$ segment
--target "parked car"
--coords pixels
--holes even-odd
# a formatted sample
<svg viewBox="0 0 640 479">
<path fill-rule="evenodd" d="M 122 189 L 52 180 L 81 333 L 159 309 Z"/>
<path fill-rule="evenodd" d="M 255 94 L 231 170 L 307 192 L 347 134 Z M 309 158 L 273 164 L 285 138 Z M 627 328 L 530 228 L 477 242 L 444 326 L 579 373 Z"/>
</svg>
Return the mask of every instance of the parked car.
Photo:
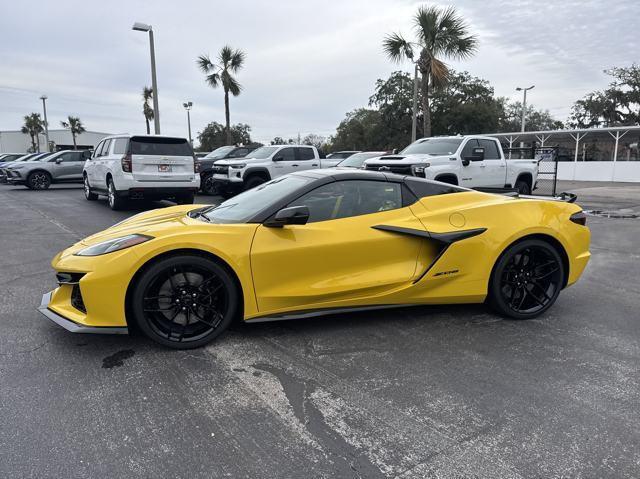
<svg viewBox="0 0 640 479">
<path fill-rule="evenodd" d="M 204 157 L 211 153 L 212 152 L 195 152 L 195 157 L 199 159 Z"/>
<path fill-rule="evenodd" d="M 353 150 L 355 151 L 340 151 L 331 153 L 326 156 L 327 159 L 340 160 L 346 159 L 347 158 L 352 155 L 361 152 L 359 151 Z"/>
<path fill-rule="evenodd" d="M 495 137 L 475 136 L 456 136 L 423 138 L 411 144 L 396 155 L 388 155 L 364 161 L 366 170 L 383 171 L 416 176 L 471 188 L 516 189 L 522 194 L 529 194 L 535 189 L 538 172 L 538 162 L 534 159 L 506 160 L 499 141 Z"/>
<path fill-rule="evenodd" d="M 25 155 L 24 153 L 4 153 L 0 155 L 0 166 L 4 163 L 13 161 Z"/>
<path fill-rule="evenodd" d="M 45 154 L 44 157 L 38 158 L 34 161 L 27 161 L 15 164 L 7 169 L 7 182 L 12 185 L 24 185 L 33 190 L 37 190 L 48 189 L 51 184 L 62 183 L 80 183 L 82 180 L 82 173 L 85 160 L 90 156 L 91 152 L 87 150 L 80 151 L 62 151 L 54 153 Z"/>
<path fill-rule="evenodd" d="M 8 161 L 0 164 L 0 183 L 7 184 L 7 170 L 14 165 L 29 161 L 35 161 L 44 157 L 52 153 L 38 153 L 24 154 L 19 157 L 13 161 Z"/>
<path fill-rule="evenodd" d="M 217 185 L 213 177 L 214 173 L 213 168 L 214 163 L 219 160 L 228 159 L 243 158 L 256 149 L 256 146 L 242 146 L 238 147 L 234 146 L 222 146 L 211 152 L 202 158 L 198 160 L 200 166 L 201 188 L 204 193 L 209 194 L 217 194 Z"/>
<path fill-rule="evenodd" d="M 115 210 L 124 208 L 129 200 L 153 199 L 151 200 L 171 199 L 180 204 L 193 203 L 194 197 L 200 186 L 200 177 L 198 173 L 198 166 L 190 143 L 184 138 L 144 135 L 118 135 L 105 138 L 99 143 L 94 152 L 84 165 L 83 178 L 85 196 L 87 200 L 96 200 L 100 194 L 107 196 L 110 207 Z"/>
<path fill-rule="evenodd" d="M 372 158 L 379 157 L 389 153 L 386 151 L 370 151 L 366 152 L 362 152 L 356 153 L 341 161 L 336 165 L 339 167 L 362 168 L 365 160 Z"/>
<path fill-rule="evenodd" d="M 590 236 L 585 213 L 574 203 L 534 198 L 523 199 L 485 193 L 417 178 L 355 169 L 329 169 L 288 174 L 216 206 L 176 206 L 163 210 L 147 211 L 82 240 L 56 255 L 52 261 L 58 287 L 42 296 L 39 312 L 70 332 L 123 334 L 136 327 L 154 341 L 169 347 L 183 349 L 202 346 L 220 335 L 233 321 L 260 322 L 370 308 L 431 304 L 488 303 L 499 315 L 522 320 L 537 317 L 552 307 L 562 289 L 577 282 L 590 259 Z"/>
<path fill-rule="evenodd" d="M 334 166 L 341 161 L 334 159 L 330 160 L 322 159 L 319 152 L 315 147 L 307 145 L 273 145 L 258 148 L 250 153 L 244 158 L 237 159 L 217 160 L 213 168 L 214 175 L 212 179 L 216 182 L 216 192 L 224 197 L 229 197 L 241 191 L 245 191 L 268 181 L 289 173 Z"/>
</svg>

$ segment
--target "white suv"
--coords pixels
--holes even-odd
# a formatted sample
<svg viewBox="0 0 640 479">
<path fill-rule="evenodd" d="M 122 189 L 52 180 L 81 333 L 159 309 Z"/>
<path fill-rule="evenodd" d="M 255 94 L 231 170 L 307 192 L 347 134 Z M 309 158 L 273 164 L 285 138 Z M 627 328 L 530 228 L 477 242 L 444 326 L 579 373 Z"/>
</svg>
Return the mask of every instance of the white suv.
<svg viewBox="0 0 640 479">
<path fill-rule="evenodd" d="M 151 200 L 172 199 L 181 204 L 193 203 L 194 197 L 200 186 L 200 176 L 197 170 L 198 166 L 191 146 L 186 139 L 160 136 L 145 136 L 118 135 L 104 138 L 95 149 L 92 157 L 87 160 L 83 170 L 84 192 L 87 200 L 96 200 L 99 194 L 107 195 L 110 208 L 116 210 L 125 207 L 128 200 L 153 199 Z"/>
</svg>

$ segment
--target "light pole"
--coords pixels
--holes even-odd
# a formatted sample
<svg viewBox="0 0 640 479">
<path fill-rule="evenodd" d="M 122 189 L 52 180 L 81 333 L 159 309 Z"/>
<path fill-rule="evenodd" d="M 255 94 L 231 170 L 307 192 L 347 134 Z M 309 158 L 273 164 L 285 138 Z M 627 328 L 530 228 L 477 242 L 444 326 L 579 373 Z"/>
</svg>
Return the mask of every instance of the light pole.
<svg viewBox="0 0 640 479">
<path fill-rule="evenodd" d="M 523 98 L 522 113 L 521 128 L 521 132 L 525 132 L 525 119 L 526 107 L 527 91 L 532 89 L 536 86 L 534 85 L 531 86 L 526 88 L 517 87 L 515 91 L 523 91 Z"/>
<path fill-rule="evenodd" d="M 189 143 L 190 143 L 193 148 L 193 143 L 191 134 L 190 113 L 193 103 L 190 101 L 183 103 L 183 106 L 187 112 L 188 128 Z"/>
<path fill-rule="evenodd" d="M 412 130 L 411 141 L 412 143 L 416 141 L 417 117 L 417 104 L 418 82 L 418 65 L 416 62 L 415 69 L 413 91 L 413 101 L 412 124 Z"/>
<path fill-rule="evenodd" d="M 137 31 L 148 32 L 149 36 L 150 46 L 151 68 L 152 80 L 152 85 L 154 112 L 154 126 L 155 134 L 160 134 L 160 116 L 158 102 L 158 89 L 156 75 L 154 40 L 152 26 L 139 22 L 135 22 L 132 27 L 132 30 Z"/>
<path fill-rule="evenodd" d="M 49 140 L 48 125 L 47 116 L 46 105 L 46 101 L 48 97 L 44 94 L 39 98 L 41 99 L 43 104 L 44 122 L 45 131 L 46 147 L 46 152 L 50 152 Z"/>
</svg>

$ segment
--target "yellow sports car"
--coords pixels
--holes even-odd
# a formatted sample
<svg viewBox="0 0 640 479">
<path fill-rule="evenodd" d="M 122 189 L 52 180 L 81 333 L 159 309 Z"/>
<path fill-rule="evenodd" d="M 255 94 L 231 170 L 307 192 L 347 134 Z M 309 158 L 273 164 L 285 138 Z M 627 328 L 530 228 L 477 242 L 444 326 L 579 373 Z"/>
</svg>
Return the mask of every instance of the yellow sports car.
<svg viewBox="0 0 640 479">
<path fill-rule="evenodd" d="M 134 325 L 156 342 L 175 348 L 192 348 L 206 344 L 222 333 L 236 317 L 251 322 L 307 316 L 328 312 L 407 305 L 487 302 L 501 315 L 517 319 L 530 319 L 546 311 L 555 301 L 561 289 L 576 282 L 588 262 L 590 233 L 580 206 L 567 202 L 489 194 L 418 178 L 351 169 L 305 171 L 280 177 L 214 206 L 183 205 L 141 213 L 71 246 L 53 259 L 59 287 L 43 296 L 40 312 L 72 332 L 125 333 Z"/>
</svg>

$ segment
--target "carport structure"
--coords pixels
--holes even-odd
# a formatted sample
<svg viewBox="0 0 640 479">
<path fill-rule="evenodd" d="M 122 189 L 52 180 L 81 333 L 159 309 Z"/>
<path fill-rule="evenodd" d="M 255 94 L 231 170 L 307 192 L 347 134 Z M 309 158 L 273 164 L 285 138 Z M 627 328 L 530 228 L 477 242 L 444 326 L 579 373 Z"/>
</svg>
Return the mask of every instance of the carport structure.
<svg viewBox="0 0 640 479">
<path fill-rule="evenodd" d="M 499 138 L 505 149 L 513 149 L 520 145 L 529 148 L 553 148 L 557 150 L 558 170 L 558 179 L 565 180 L 604 181 L 627 181 L 640 182 L 640 126 L 628 126 L 624 127 L 607 127 L 599 128 L 502 133 L 493 133 L 488 135 Z M 511 152 L 507 156 L 511 160 Z"/>
</svg>

